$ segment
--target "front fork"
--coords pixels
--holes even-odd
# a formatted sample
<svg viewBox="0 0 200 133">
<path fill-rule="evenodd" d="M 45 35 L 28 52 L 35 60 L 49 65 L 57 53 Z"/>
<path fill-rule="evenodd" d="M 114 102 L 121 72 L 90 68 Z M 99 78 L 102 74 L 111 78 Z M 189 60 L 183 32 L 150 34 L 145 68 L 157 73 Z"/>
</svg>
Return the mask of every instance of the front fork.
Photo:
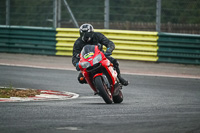
<svg viewBox="0 0 200 133">
<path fill-rule="evenodd" d="M 108 80 L 108 78 L 106 77 L 107 76 L 102 73 L 98 73 L 94 75 L 93 80 L 93 82 L 95 78 L 99 76 L 101 76 L 104 83 L 105 83 L 106 87 L 106 89 L 108 89 L 111 93 L 112 95 L 114 91 L 114 89 L 112 89 L 112 86 Z"/>
</svg>

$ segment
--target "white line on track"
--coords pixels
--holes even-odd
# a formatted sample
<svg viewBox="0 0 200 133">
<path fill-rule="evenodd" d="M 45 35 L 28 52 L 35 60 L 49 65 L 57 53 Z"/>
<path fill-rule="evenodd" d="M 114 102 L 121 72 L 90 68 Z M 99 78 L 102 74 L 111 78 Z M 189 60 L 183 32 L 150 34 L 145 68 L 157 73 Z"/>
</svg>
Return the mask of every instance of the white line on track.
<svg viewBox="0 0 200 133">
<path fill-rule="evenodd" d="M 102 97 L 99 96 L 83 96 L 79 97 L 79 99 L 97 99 Z"/>
<path fill-rule="evenodd" d="M 173 75 L 159 74 L 150 74 L 136 73 L 122 73 L 125 74 L 132 75 L 145 76 L 158 77 L 162 77 L 175 78 L 181 78 L 194 79 L 200 79 L 200 76 L 185 75 Z"/>
<path fill-rule="evenodd" d="M 158 74 L 152 74 L 138 73 L 126 72 L 121 74 L 133 75 L 144 76 L 159 77 L 163 77 L 178 78 L 183 78 L 196 79 L 200 79 L 200 76 L 184 75 L 174 75 Z M 76 71 L 75 68 L 69 68 L 53 67 L 48 67 L 40 66 L 30 65 L 14 64 L 0 63 L 0 65 L 13 66 L 24 67 L 37 68 L 46 69 L 61 70 L 67 70 Z"/>
<path fill-rule="evenodd" d="M 62 70 L 70 70 L 75 71 L 75 69 L 69 68 L 63 68 L 59 67 L 61 68 L 57 67 L 47 67 L 41 66 L 29 65 L 15 64 L 14 64 L 0 63 L 0 65 L 12 66 L 23 67 L 37 68 L 45 69 L 49 69 Z"/>
</svg>

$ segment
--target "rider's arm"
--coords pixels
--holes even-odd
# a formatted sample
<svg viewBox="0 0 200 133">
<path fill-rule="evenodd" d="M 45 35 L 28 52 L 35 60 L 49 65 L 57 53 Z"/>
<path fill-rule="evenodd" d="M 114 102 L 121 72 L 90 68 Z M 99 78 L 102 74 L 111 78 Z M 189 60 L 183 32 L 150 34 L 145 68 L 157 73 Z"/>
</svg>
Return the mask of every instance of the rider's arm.
<svg viewBox="0 0 200 133">
<path fill-rule="evenodd" d="M 106 37 L 101 33 L 97 33 L 99 32 L 96 33 L 99 39 L 99 43 L 105 45 L 107 48 L 107 50 L 108 48 L 111 53 L 115 48 L 115 44 Z"/>
<path fill-rule="evenodd" d="M 81 51 L 80 41 L 81 40 L 77 39 L 74 44 L 73 49 L 72 63 L 76 68 L 76 65 L 79 61 L 80 60 L 79 55 Z"/>
</svg>

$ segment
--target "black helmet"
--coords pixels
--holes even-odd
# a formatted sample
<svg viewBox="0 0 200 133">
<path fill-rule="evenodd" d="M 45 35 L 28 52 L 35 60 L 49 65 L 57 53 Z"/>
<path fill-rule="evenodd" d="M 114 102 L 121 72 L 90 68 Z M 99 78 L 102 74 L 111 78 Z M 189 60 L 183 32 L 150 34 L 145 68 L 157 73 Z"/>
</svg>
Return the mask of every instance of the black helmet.
<svg viewBox="0 0 200 133">
<path fill-rule="evenodd" d="M 85 24 L 81 25 L 79 30 L 81 39 L 85 42 L 90 42 L 93 36 L 94 32 L 93 26 L 90 24 Z"/>
</svg>

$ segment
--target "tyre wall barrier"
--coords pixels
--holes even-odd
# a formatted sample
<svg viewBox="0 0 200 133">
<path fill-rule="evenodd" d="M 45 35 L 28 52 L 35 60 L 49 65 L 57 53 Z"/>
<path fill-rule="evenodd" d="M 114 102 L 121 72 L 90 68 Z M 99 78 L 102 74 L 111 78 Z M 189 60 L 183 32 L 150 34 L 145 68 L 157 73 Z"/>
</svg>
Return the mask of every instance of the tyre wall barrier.
<svg viewBox="0 0 200 133">
<path fill-rule="evenodd" d="M 148 32 L 132 31 L 112 30 L 104 30 L 96 29 L 95 32 L 100 32 L 104 34 L 104 35 L 115 43 L 116 47 L 114 51 L 112 56 L 117 59 L 137 60 L 150 61 L 156 61 L 158 60 L 157 53 L 158 46 L 157 45 L 157 38 L 158 40 L 157 32 Z M 72 56 L 72 53 L 73 45 L 76 40 L 80 35 L 78 29 L 61 28 L 57 28 L 56 31 L 57 31 L 56 38 L 57 42 L 56 47 L 56 51 L 57 49 L 56 55 L 63 55 Z"/>
<path fill-rule="evenodd" d="M 200 35 L 183 34 L 165 33 L 160 33 L 158 34 L 159 38 L 158 41 L 158 45 L 159 49 L 158 50 L 158 58 L 159 56 L 158 62 L 166 62 L 175 63 L 194 64 L 200 64 Z"/>
<path fill-rule="evenodd" d="M 49 28 L 42 28 L 30 27 L 10 26 L 0 26 L 0 52 L 18 53 L 35 54 L 51 55 L 55 55 L 56 50 L 55 49 L 56 45 L 56 41 L 55 37 L 56 33 L 55 29 Z"/>
<path fill-rule="evenodd" d="M 144 61 L 163 62 L 177 63 L 190 64 L 200 64 L 200 35 L 181 34 L 165 33 L 150 32 L 136 31 L 114 30 L 109 30 L 95 29 L 95 32 L 101 32 L 107 37 L 115 43 L 116 47 L 114 51 L 112 56 L 117 59 L 134 60 Z M 79 32 L 78 29 L 72 28 L 59 28 L 55 29 L 49 28 L 27 27 L 21 26 L 0 26 L 0 52 L 22 53 L 31 54 L 57 55 L 62 56 L 72 56 L 73 45 L 76 40 L 79 36 Z"/>
</svg>

